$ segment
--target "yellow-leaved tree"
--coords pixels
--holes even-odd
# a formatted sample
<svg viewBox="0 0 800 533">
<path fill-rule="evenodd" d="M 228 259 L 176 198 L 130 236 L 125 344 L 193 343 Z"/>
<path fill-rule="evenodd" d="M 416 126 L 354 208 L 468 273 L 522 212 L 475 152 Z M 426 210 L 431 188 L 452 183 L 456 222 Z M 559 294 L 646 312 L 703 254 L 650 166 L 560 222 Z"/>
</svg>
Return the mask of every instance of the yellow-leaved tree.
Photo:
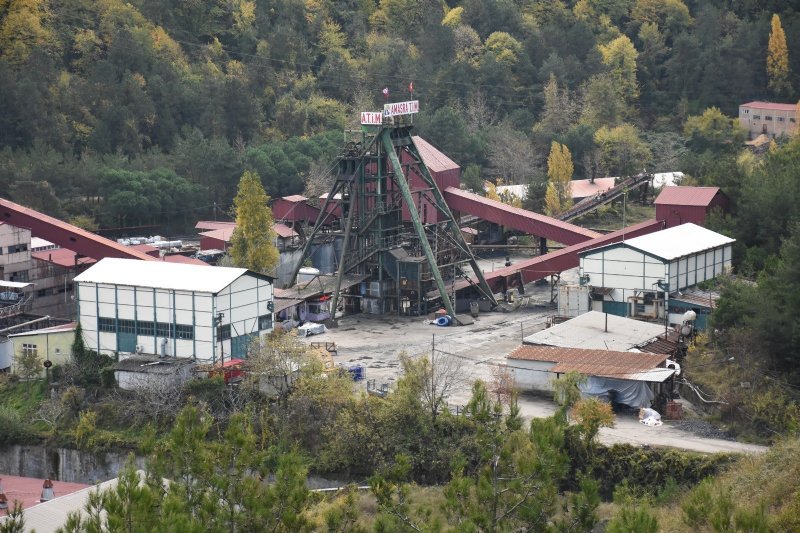
<svg viewBox="0 0 800 533">
<path fill-rule="evenodd" d="M 767 63 L 768 85 L 775 95 L 791 95 L 792 89 L 789 80 L 789 66 L 788 49 L 786 41 L 786 36 L 781 24 L 780 18 L 777 14 L 773 14 L 771 22 L 771 30 L 768 45 Z"/>
<path fill-rule="evenodd" d="M 553 140 L 548 158 L 548 182 L 545 197 L 545 208 L 546 214 L 553 216 L 557 215 L 567 210 L 572 206 L 571 181 L 574 169 L 571 154 L 567 146 L 554 141 Z"/>
<path fill-rule="evenodd" d="M 264 189 L 258 174 L 250 171 L 245 171 L 240 180 L 237 194 L 234 200 L 233 214 L 236 220 L 236 227 L 231 238 L 231 258 L 234 265 L 263 273 L 269 272 L 276 267 L 279 261 L 279 253 L 275 245 L 276 236 L 273 227 L 273 218 L 271 209 L 268 205 L 269 197 Z"/>
</svg>

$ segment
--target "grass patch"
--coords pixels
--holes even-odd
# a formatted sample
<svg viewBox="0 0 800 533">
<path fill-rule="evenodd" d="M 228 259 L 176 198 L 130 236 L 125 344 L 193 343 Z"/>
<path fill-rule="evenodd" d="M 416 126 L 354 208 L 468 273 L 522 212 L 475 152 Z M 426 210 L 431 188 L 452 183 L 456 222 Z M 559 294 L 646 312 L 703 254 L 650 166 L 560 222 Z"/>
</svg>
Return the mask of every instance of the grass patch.
<svg viewBox="0 0 800 533">
<path fill-rule="evenodd" d="M 623 207 L 621 202 L 615 202 L 601 207 L 595 211 L 587 214 L 572 221 L 572 223 L 585 227 L 602 230 L 617 230 L 623 228 Z M 625 225 L 628 226 L 651 219 L 655 218 L 655 207 L 651 205 L 643 206 L 636 202 L 628 201 L 625 208 L 624 219 Z"/>
</svg>

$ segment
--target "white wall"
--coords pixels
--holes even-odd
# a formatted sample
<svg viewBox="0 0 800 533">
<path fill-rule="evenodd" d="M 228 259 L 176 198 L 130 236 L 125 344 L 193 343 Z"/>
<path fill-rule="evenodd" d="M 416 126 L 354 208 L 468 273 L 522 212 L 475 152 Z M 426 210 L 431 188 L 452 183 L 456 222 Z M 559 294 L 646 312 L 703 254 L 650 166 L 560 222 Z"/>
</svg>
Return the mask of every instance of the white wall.
<svg viewBox="0 0 800 533">
<path fill-rule="evenodd" d="M 102 353 L 112 353 L 118 351 L 117 336 L 115 332 L 98 331 L 98 317 L 151 323 L 156 322 L 193 326 L 193 339 L 167 338 L 167 355 L 192 358 L 205 362 L 219 361 L 221 348 L 227 359 L 231 352 L 231 340 L 218 341 L 214 320 L 218 313 L 224 313 L 222 324 L 231 324 L 231 337 L 247 334 L 268 332 L 258 330 L 258 316 L 270 314 L 269 307 L 273 299 L 273 288 L 270 282 L 248 275 L 240 277 L 216 295 L 205 292 L 194 292 L 81 282 L 77 284 L 79 307 L 79 318 L 87 346 Z M 160 355 L 163 335 L 139 334 L 136 338 L 136 345 L 143 347 L 143 353 Z"/>
<path fill-rule="evenodd" d="M 549 371 L 556 364 L 552 362 L 535 361 L 514 359 L 507 359 L 506 364 L 513 376 L 517 387 L 524 391 L 551 392 L 553 388 L 550 381 L 556 376 Z"/>
<path fill-rule="evenodd" d="M 581 258 L 581 275 L 589 277 L 588 284 L 597 287 L 601 287 L 634 290 L 657 290 L 657 281 L 666 279 L 667 272 L 665 264 L 661 261 L 633 249 L 621 247 L 604 250 L 599 250 Z"/>
<path fill-rule="evenodd" d="M 669 283 L 670 291 L 681 290 L 695 285 L 704 281 L 712 279 L 731 269 L 732 265 L 732 245 L 728 244 L 722 247 L 706 251 L 673 261 L 669 265 Z"/>
</svg>

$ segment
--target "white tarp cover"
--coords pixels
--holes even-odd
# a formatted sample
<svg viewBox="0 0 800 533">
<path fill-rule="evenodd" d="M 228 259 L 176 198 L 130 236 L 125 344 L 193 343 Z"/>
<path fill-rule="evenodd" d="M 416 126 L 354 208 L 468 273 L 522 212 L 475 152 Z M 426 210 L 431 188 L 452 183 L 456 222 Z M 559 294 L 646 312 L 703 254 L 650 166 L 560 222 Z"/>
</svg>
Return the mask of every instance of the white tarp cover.
<svg viewBox="0 0 800 533">
<path fill-rule="evenodd" d="M 646 382 L 593 376 L 589 376 L 586 382 L 578 387 L 583 394 L 605 401 L 612 401 L 627 405 L 634 408 L 649 407 L 654 398 L 654 394 Z M 610 390 L 615 392 L 610 394 Z"/>
<path fill-rule="evenodd" d="M 298 336 L 304 337 L 312 335 L 325 333 L 327 329 L 325 325 L 311 322 L 308 322 L 298 327 Z"/>
</svg>

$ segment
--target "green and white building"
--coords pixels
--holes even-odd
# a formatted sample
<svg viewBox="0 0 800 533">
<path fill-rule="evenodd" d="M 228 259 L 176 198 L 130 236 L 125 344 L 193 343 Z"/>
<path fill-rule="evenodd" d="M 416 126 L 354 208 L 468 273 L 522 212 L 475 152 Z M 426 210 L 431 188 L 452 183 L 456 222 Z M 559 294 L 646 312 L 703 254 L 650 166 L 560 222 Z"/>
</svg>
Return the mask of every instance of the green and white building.
<svg viewBox="0 0 800 533">
<path fill-rule="evenodd" d="M 590 287 L 592 302 L 591 309 L 621 316 L 665 320 L 669 308 L 670 293 L 677 294 L 729 271 L 732 266 L 732 251 L 734 239 L 691 223 L 682 225 L 589 250 L 580 253 L 580 283 Z"/>
<path fill-rule="evenodd" d="M 75 278 L 78 302 L 78 314 L 86 346 L 101 353 L 140 354 L 189 358 L 199 362 L 214 363 L 229 359 L 246 357 L 252 339 L 273 329 L 273 278 L 246 269 L 112 258 L 105 258 Z"/>
</svg>

